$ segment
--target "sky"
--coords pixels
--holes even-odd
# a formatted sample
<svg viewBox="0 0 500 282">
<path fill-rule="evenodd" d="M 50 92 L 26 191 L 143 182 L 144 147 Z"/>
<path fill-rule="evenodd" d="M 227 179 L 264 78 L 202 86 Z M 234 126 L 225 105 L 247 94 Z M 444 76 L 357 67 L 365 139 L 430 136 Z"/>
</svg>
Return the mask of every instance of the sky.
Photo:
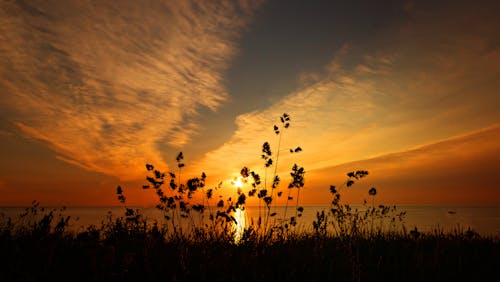
<svg viewBox="0 0 500 282">
<path fill-rule="evenodd" d="M 154 205 L 156 198 L 152 191 L 141 189 L 147 175 L 145 164 L 154 164 L 159 170 L 178 172 L 175 158 L 181 150 L 185 155 L 182 179 L 207 173 L 207 186 L 213 187 L 222 181 L 220 193 L 226 196 L 235 193 L 231 181 L 244 166 L 270 178 L 275 170 L 282 180 L 280 189 L 285 190 L 290 180 L 289 171 L 295 162 L 306 170 L 303 204 L 326 204 L 330 203 L 329 185 L 342 185 L 348 171 L 361 169 L 369 171 L 369 176 L 344 192 L 346 201 L 359 203 L 366 199 L 370 187 L 378 188 L 377 203 L 406 205 L 500 205 L 500 180 L 496 176 L 500 170 L 500 24 L 498 1 L 287 1 L 282 0 L 194 1 L 23 1 L 5 0 L 0 2 L 0 206 L 30 205 L 33 200 L 52 206 L 100 206 L 119 205 L 115 193 L 116 185 L 123 186 L 130 205 Z M 274 159 L 281 148 L 277 166 L 266 170 L 261 155 L 262 143 L 270 142 Z M 290 128 L 282 129 L 281 142 L 272 129 L 284 112 L 291 116 Z M 288 149 L 302 147 L 302 152 L 290 154 Z"/>
</svg>

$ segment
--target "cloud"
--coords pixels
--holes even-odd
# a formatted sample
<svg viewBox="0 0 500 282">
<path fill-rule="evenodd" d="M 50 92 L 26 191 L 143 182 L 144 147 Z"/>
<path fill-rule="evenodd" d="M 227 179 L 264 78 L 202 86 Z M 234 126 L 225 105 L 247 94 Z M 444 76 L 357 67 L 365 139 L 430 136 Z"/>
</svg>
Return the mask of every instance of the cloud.
<svg viewBox="0 0 500 282">
<path fill-rule="evenodd" d="M 95 4 L 85 1 L 44 1 L 35 3 L 22 1 L 3 1 L 0 5 L 0 89 L 2 95 L 1 108 L 25 135 L 43 141 L 61 155 L 60 159 L 85 168 L 125 178 L 135 178 L 147 161 L 165 166 L 158 145 L 179 146 L 189 141 L 196 124 L 185 121 L 196 115 L 201 106 L 214 110 L 228 98 L 223 75 L 237 50 L 236 39 L 246 27 L 253 12 L 260 4 L 256 1 L 150 1 L 146 3 L 134 1 L 108 1 Z"/>
<path fill-rule="evenodd" d="M 222 180 L 228 175 L 235 175 L 245 165 L 263 172 L 263 162 L 259 158 L 263 141 L 270 141 L 275 152 L 278 141 L 272 130 L 272 125 L 278 123 L 278 117 L 285 112 L 292 116 L 291 127 L 284 132 L 281 149 L 300 147 L 304 149 L 303 153 L 290 155 L 285 153 L 280 154 L 279 169 L 281 173 L 288 171 L 294 162 L 300 163 L 308 170 L 315 170 L 353 161 L 405 150 L 489 126 L 500 122 L 498 92 L 500 85 L 495 77 L 499 77 L 500 46 L 492 44 L 498 37 L 500 29 L 487 24 L 499 20 L 491 12 L 481 9 L 467 21 L 469 28 L 460 19 L 458 25 L 450 24 L 467 12 L 468 6 L 457 7 L 449 11 L 442 7 L 430 7 L 414 5 L 407 21 L 396 26 L 392 26 L 372 38 L 366 38 L 364 42 L 350 42 L 339 48 L 330 62 L 325 62 L 325 67 L 320 77 L 315 73 L 311 75 L 315 80 L 264 109 L 238 115 L 236 119 L 237 128 L 232 137 L 221 147 L 209 152 L 192 168 L 196 171 L 204 171 Z"/>
<path fill-rule="evenodd" d="M 217 176 L 234 174 L 245 165 L 252 167 L 261 167 L 263 163 L 259 160 L 261 145 L 268 140 L 273 145 L 272 149 L 276 155 L 278 138 L 273 132 L 272 128 L 274 124 L 279 125 L 279 116 L 285 112 L 291 114 L 291 125 L 289 129 L 283 130 L 283 137 L 280 150 L 286 150 L 302 146 L 307 157 L 297 154 L 298 161 L 307 162 L 308 167 L 320 165 L 321 160 L 328 159 L 328 163 L 348 160 L 348 156 L 359 148 L 349 148 L 349 142 L 365 129 L 372 126 L 367 121 L 373 118 L 375 105 L 370 94 L 376 91 L 371 81 L 362 81 L 355 77 L 341 72 L 337 75 L 330 73 L 319 81 L 292 94 L 277 102 L 267 109 L 243 114 L 237 117 L 236 121 L 237 129 L 229 141 L 219 148 L 206 154 L 204 158 L 199 163 L 194 165 L 193 170 L 206 169 Z M 288 170 L 292 160 L 291 156 L 285 152 L 281 154 L 281 162 Z M 363 152 L 359 152 L 355 157 L 361 157 Z M 222 161 L 225 166 L 218 166 Z"/>
<path fill-rule="evenodd" d="M 413 204 L 432 204 L 436 205 L 451 204 L 498 204 L 500 197 L 499 182 L 495 175 L 500 165 L 500 123 L 490 127 L 430 144 L 407 150 L 379 156 L 374 158 L 361 160 L 311 171 L 309 176 L 314 180 L 309 182 L 309 191 L 307 200 L 311 203 L 318 203 L 319 199 L 329 199 L 328 188 L 330 184 L 338 185 L 344 181 L 346 172 L 358 169 L 367 169 L 370 174 L 361 186 L 344 192 L 347 201 L 359 203 L 367 197 L 367 187 L 376 186 L 379 190 L 378 201 L 384 203 Z"/>
</svg>

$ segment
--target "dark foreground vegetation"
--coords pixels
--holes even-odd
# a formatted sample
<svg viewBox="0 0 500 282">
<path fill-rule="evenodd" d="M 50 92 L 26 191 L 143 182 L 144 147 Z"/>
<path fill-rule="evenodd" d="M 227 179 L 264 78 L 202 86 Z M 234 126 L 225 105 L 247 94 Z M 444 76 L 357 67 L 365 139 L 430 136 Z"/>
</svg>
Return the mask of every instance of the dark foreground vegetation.
<svg viewBox="0 0 500 282">
<path fill-rule="evenodd" d="M 205 186 L 206 174 L 181 182 L 181 173 L 184 166 L 182 152 L 177 157 L 177 172 L 161 172 L 148 163 L 145 168 L 151 173 L 142 189 L 154 190 L 158 198 L 157 208 L 163 213 L 164 222 L 149 221 L 143 218 L 141 211 L 127 207 L 124 190 L 119 185 L 116 195 L 124 207 L 124 216 L 115 218 L 110 217 L 99 226 L 92 225 L 78 231 L 72 230 L 70 220 L 62 210 L 45 210 L 36 203 L 18 218 L 0 218 L 0 281 L 498 281 L 500 266 L 500 238 L 483 237 L 469 229 L 446 233 L 441 232 L 421 233 L 417 229 L 407 230 L 404 225 L 405 212 L 392 207 L 374 204 L 378 189 L 372 187 L 366 195 L 371 199 L 359 210 L 341 202 L 341 191 L 349 190 L 357 182 L 368 175 L 368 171 L 360 170 L 348 172 L 346 181 L 338 186 L 328 187 L 332 197 L 330 210 L 319 212 L 307 230 L 299 229 L 297 222 L 304 210 L 299 201 L 300 192 L 304 186 L 305 169 L 296 164 L 292 166 L 288 185 L 282 188 L 277 170 L 280 152 L 300 153 L 302 148 L 280 149 L 282 134 L 290 125 L 290 116 L 285 114 L 280 117 L 281 124 L 272 128 L 279 138 L 276 154 L 272 154 L 270 143 L 264 142 L 262 150 L 264 177 L 247 167 L 241 168 L 241 180 L 247 185 L 231 197 L 224 199 L 221 185 L 209 189 Z M 239 213 L 245 209 L 247 198 L 255 198 L 259 205 L 259 217 L 243 225 Z M 277 214 L 276 203 L 281 198 L 286 204 L 283 214 Z"/>
<path fill-rule="evenodd" d="M 169 237 L 157 226 L 131 223 L 122 218 L 97 228 L 93 227 L 78 233 L 67 231 L 61 225 L 50 228 L 49 216 L 25 228 L 18 229 L 6 223 L 2 225 L 0 237 L 0 281 L 497 281 L 500 264 L 500 243 L 498 238 L 483 238 L 469 231 L 452 234 L 380 234 L 338 237 L 317 233 L 297 234 L 260 240 L 256 237 L 242 238 L 237 244 L 230 235 L 216 235 L 200 231 L 194 235 L 182 237 Z"/>
</svg>

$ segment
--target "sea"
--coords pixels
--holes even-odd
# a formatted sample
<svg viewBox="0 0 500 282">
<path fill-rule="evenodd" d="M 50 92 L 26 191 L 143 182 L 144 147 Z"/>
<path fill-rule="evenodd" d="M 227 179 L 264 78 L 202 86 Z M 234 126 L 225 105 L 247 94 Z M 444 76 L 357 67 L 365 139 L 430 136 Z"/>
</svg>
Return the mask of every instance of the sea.
<svg viewBox="0 0 500 282">
<path fill-rule="evenodd" d="M 406 215 L 402 222 L 407 230 L 417 229 L 425 232 L 445 232 L 464 231 L 470 229 L 484 236 L 491 236 L 500 237 L 500 206 L 397 206 L 397 212 L 405 211 Z M 62 210 L 58 208 L 44 208 L 44 212 L 55 210 L 54 214 L 56 218 L 60 215 L 65 217 L 70 216 L 70 224 L 69 228 L 75 231 L 83 230 L 90 225 L 99 226 L 111 218 L 119 217 L 124 215 L 124 207 L 69 207 Z M 317 212 L 330 210 L 329 206 L 305 206 L 301 217 L 297 217 L 297 226 L 301 229 L 307 231 L 312 230 L 312 223 L 316 218 Z M 26 218 L 20 219 L 19 215 L 26 211 L 26 207 L 0 207 L 0 223 L 10 217 L 15 220 L 30 220 Z M 239 221 L 247 225 L 259 218 L 259 206 L 249 206 L 243 211 L 238 212 Z M 144 218 L 151 222 L 155 221 L 160 222 L 164 221 L 162 213 L 154 208 L 134 208 L 140 210 Z M 278 213 L 274 218 L 279 220 L 284 217 L 285 207 L 278 206 L 270 211 Z M 287 207 L 287 217 L 296 215 L 295 207 Z M 367 206 L 351 206 L 361 211 L 365 210 Z M 260 214 L 264 215 L 264 209 L 260 207 Z M 195 221 L 197 216 L 194 216 Z"/>
</svg>

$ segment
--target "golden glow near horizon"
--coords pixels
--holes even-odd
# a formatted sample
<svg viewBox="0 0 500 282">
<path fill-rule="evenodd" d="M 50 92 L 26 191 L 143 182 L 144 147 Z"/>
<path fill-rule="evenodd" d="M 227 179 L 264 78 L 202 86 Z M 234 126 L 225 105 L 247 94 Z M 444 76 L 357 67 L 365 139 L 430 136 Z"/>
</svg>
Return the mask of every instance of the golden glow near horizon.
<svg viewBox="0 0 500 282">
<path fill-rule="evenodd" d="M 358 8 L 334 0 L 285 6 L 276 0 L 262 5 L 261 1 L 151 1 L 150 5 L 141 5 L 137 1 L 125 0 L 97 7 L 87 3 L 68 2 L 63 8 L 49 1 L 20 4 L 12 0 L 0 3 L 0 165 L 0 205 L 28 205 L 35 199 L 50 205 L 116 205 L 113 189 L 119 184 L 128 187 L 130 204 L 151 205 L 155 196 L 140 189 L 146 175 L 144 164 L 151 163 L 165 171 L 177 171 L 175 155 L 182 150 L 186 157 L 181 179 L 207 174 L 207 186 L 214 187 L 224 180 L 223 195 L 249 187 L 237 176 L 243 166 L 256 171 L 269 188 L 275 167 L 266 170 L 261 155 L 262 143 L 269 142 L 281 181 L 280 189 L 285 191 L 290 179 L 290 168 L 296 163 L 306 169 L 303 204 L 328 204 L 328 186 L 344 181 L 346 171 L 364 169 L 371 172 L 364 184 L 377 187 L 377 198 L 391 203 L 428 204 L 500 204 L 500 181 L 493 177 L 500 168 L 500 47 L 497 43 L 500 33 L 499 3 L 457 1 L 449 5 L 434 3 L 366 3 L 366 13 L 361 18 Z M 291 124 L 279 139 L 272 129 L 283 112 L 291 115 Z M 298 154 L 288 152 L 298 146 L 304 150 Z M 352 198 L 367 191 L 351 190 Z M 305 6 L 312 12 L 302 13 Z M 281 151 L 277 161 L 278 143 Z"/>
</svg>

